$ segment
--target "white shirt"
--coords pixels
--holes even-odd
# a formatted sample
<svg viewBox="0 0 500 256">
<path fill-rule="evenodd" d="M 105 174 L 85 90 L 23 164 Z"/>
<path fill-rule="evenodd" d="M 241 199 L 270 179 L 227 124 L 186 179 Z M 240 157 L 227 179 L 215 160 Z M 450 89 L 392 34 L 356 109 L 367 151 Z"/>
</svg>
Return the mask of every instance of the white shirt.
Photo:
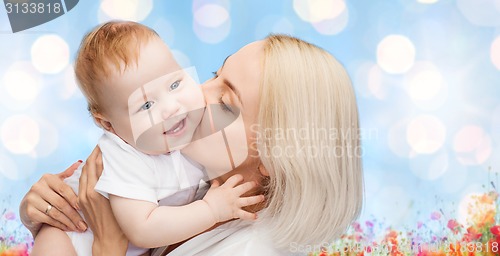
<svg viewBox="0 0 500 256">
<path fill-rule="evenodd" d="M 193 201 L 197 189 L 200 182 L 204 176 L 204 172 L 190 163 L 187 159 L 183 157 L 179 151 L 174 151 L 168 155 L 149 155 L 141 152 L 126 143 L 115 134 L 105 131 L 98 144 L 102 152 L 104 170 L 97 183 L 95 189 L 109 199 L 108 193 L 118 196 L 126 198 L 151 202 L 156 204 L 165 205 L 175 206 L 188 204 Z"/>
<path fill-rule="evenodd" d="M 146 201 L 161 205 L 178 206 L 193 203 L 199 183 L 205 175 L 203 171 L 183 156 L 179 151 L 175 151 L 168 155 L 148 155 L 137 150 L 112 133 L 105 131 L 98 143 L 102 153 L 103 165 L 104 169 L 94 189 L 107 198 L 111 194 L 126 198 Z M 91 230 L 87 229 L 85 233 L 67 232 L 78 255 L 91 255 L 93 236 Z M 64 180 L 78 195 L 79 179 L 83 165 L 80 165 L 73 175 Z M 129 244 L 127 255 L 139 255 L 149 250 Z"/>
<path fill-rule="evenodd" d="M 202 256 L 225 256 L 229 255 L 246 256 L 262 255 L 263 256 L 272 256 L 291 255 L 291 253 L 286 251 L 275 248 L 267 229 L 262 225 L 253 221 L 239 220 L 235 220 L 222 225 L 212 230 L 199 235 L 189 240 L 168 254 L 167 256 L 183 256 L 187 255 Z"/>
</svg>

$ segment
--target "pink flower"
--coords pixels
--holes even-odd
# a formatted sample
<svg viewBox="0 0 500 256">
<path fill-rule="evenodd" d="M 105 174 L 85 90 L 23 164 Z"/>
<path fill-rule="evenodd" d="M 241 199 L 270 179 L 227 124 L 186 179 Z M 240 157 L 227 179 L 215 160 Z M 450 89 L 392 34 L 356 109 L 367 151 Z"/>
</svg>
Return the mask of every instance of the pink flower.
<svg viewBox="0 0 500 256">
<path fill-rule="evenodd" d="M 423 222 L 419 221 L 417 223 L 417 229 L 419 229 L 423 226 Z"/>
<path fill-rule="evenodd" d="M 459 231 L 460 224 L 455 220 L 454 219 L 450 219 L 447 224 L 447 227 L 455 234 L 457 234 Z"/>
<path fill-rule="evenodd" d="M 369 221 L 366 221 L 365 224 L 368 228 L 373 228 L 374 225 L 373 222 Z"/>
<path fill-rule="evenodd" d="M 358 232 L 363 232 L 362 228 L 361 230 L 361 226 L 358 222 L 354 222 L 352 225 L 355 231 Z"/>
<path fill-rule="evenodd" d="M 441 214 L 438 212 L 436 211 L 431 214 L 431 219 L 434 220 L 439 220 L 441 218 Z"/>
<path fill-rule="evenodd" d="M 11 212 L 13 211 L 8 211 L 8 212 L 4 214 L 4 217 L 8 220 L 14 220 L 16 217 L 15 213 Z"/>
</svg>

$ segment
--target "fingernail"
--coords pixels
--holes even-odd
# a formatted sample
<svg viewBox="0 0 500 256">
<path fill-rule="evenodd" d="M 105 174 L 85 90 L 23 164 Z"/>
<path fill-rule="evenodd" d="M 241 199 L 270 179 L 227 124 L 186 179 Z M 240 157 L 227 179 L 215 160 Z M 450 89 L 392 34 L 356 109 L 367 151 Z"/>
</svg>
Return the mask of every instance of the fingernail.
<svg viewBox="0 0 500 256">
<path fill-rule="evenodd" d="M 80 163 L 84 162 L 82 160 L 78 160 L 79 164 Z"/>
<path fill-rule="evenodd" d="M 78 224 L 79 229 L 83 232 L 84 231 L 87 229 L 87 225 L 82 221 L 81 220 Z"/>
</svg>

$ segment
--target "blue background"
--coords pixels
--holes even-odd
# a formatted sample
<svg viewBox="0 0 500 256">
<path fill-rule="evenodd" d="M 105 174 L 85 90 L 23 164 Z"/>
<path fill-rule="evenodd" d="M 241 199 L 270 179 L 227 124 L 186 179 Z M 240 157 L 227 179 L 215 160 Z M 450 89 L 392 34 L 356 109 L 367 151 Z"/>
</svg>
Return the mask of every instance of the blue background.
<svg viewBox="0 0 500 256">
<path fill-rule="evenodd" d="M 83 35 L 99 23 L 115 18 L 132 19 L 154 28 L 173 50 L 182 66 L 196 66 L 200 81 L 208 79 L 226 57 L 246 44 L 263 38 L 270 33 L 288 33 L 315 44 L 329 51 L 346 66 L 356 90 L 362 125 L 366 200 L 361 219 L 378 219 L 394 227 L 413 226 L 419 221 L 428 219 L 431 212 L 441 209 L 443 213 L 465 220 L 462 203 L 473 193 L 479 193 L 491 188 L 490 181 L 497 182 L 496 174 L 500 169 L 500 0 L 380 1 L 344 1 L 339 0 L 303 1 L 224 1 L 208 0 L 204 1 L 121 1 L 113 7 L 113 1 L 82 1 L 72 10 L 61 17 L 40 26 L 15 34 L 11 32 L 6 13 L 0 8 L 0 212 L 4 209 L 16 212 L 21 198 L 43 173 L 58 173 L 80 158 L 84 160 L 94 147 L 100 134 L 87 113 L 85 100 L 75 85 L 71 65 Z M 322 30 L 316 22 L 321 20 L 325 24 Z"/>
</svg>

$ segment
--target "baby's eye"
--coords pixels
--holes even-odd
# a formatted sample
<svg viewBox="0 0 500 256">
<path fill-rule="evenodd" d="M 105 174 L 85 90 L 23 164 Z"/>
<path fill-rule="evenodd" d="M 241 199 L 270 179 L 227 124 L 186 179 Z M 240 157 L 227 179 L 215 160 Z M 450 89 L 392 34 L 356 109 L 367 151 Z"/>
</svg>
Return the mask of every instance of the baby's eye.
<svg viewBox="0 0 500 256">
<path fill-rule="evenodd" d="M 154 104 L 154 102 L 152 101 L 148 101 L 141 106 L 141 110 L 147 110 L 151 108 Z"/>
<path fill-rule="evenodd" d="M 170 85 L 170 90 L 174 90 L 178 88 L 180 84 L 180 81 L 178 80 L 176 81 Z"/>
</svg>

